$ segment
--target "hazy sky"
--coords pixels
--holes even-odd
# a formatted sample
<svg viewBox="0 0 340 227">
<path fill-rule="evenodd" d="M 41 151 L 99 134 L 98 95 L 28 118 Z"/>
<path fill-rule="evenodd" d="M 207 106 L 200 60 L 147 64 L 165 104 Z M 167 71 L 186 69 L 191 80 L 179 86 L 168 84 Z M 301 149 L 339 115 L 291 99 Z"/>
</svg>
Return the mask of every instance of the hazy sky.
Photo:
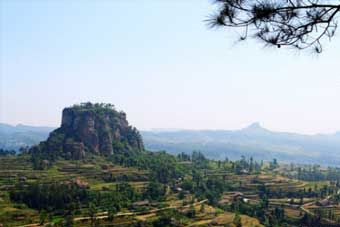
<svg viewBox="0 0 340 227">
<path fill-rule="evenodd" d="M 255 42 L 237 43 L 236 33 L 232 31 L 218 31 L 208 29 L 204 21 L 212 11 L 211 0 L 148 0 L 116 0 L 32 1 L 0 0 L 1 38 L 0 60 L 1 64 L 0 97 L 0 122 L 13 124 L 22 123 L 26 124 L 56 126 L 60 124 L 62 107 L 85 101 L 114 103 L 118 109 L 127 112 L 130 123 L 141 129 L 157 128 L 232 129 L 244 127 L 255 121 L 261 122 L 264 127 L 275 130 L 306 133 L 333 132 L 340 130 L 340 30 L 331 43 L 325 43 L 325 52 L 318 56 L 307 52 L 298 53 L 275 49 L 264 49 L 263 45 Z"/>
</svg>

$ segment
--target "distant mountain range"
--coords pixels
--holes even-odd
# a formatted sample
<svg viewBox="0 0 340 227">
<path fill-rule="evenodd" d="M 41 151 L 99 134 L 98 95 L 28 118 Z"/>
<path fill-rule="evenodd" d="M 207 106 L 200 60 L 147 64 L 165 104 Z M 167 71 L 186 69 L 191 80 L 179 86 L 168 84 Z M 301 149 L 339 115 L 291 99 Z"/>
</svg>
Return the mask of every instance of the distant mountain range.
<svg viewBox="0 0 340 227">
<path fill-rule="evenodd" d="M 0 123 L 0 148 L 5 149 L 10 149 L 19 150 L 20 147 L 25 146 L 30 146 L 38 143 L 41 141 L 45 140 L 48 136 L 49 132 L 50 132 L 55 129 L 51 127 L 41 127 L 31 126 L 19 124 L 15 126 L 14 126 L 7 124 Z"/>
<path fill-rule="evenodd" d="M 256 159 L 270 160 L 276 158 L 282 161 L 301 163 L 317 163 L 327 165 L 340 165 L 340 132 L 326 135 L 321 134 L 313 135 L 305 135 L 292 133 L 276 132 L 271 131 L 264 128 L 258 123 L 253 123 L 249 127 L 239 130 L 171 130 L 167 131 L 161 130 L 141 131 L 146 148 L 150 150 L 165 150 L 174 154 L 182 152 L 190 153 L 194 150 L 198 150 L 205 154 L 207 157 L 215 159 L 224 159 L 227 157 L 231 159 L 238 159 L 243 155 L 247 157 L 253 156 Z"/>
<path fill-rule="evenodd" d="M 243 155 L 247 157 L 251 156 L 258 160 L 269 160 L 276 158 L 282 161 L 301 163 L 316 163 L 326 165 L 336 165 L 340 166 L 340 132 L 332 134 L 303 135 L 294 133 L 276 132 L 265 129 L 258 123 L 254 123 L 246 128 L 239 130 L 182 130 L 178 129 L 174 130 L 170 129 L 161 130 L 157 129 L 148 131 L 141 131 L 146 149 L 154 151 L 161 150 L 165 150 L 173 154 L 177 154 L 181 152 L 191 153 L 194 150 L 198 150 L 205 154 L 207 157 L 215 159 L 224 159 L 227 157 L 231 159 L 238 159 Z M 0 124 L 0 148 L 13 149 L 17 150 L 22 146 L 30 146 L 46 139 L 48 135 L 55 128 L 49 127 L 38 127 L 23 125 L 12 126 L 7 124 Z"/>
</svg>

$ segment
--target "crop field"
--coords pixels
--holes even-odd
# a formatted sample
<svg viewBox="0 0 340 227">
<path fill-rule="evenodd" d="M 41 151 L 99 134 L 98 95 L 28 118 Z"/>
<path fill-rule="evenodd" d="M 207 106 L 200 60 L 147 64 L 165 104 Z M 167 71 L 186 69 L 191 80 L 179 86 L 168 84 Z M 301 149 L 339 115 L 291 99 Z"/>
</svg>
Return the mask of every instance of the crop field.
<svg viewBox="0 0 340 227">
<path fill-rule="evenodd" d="M 46 184 L 57 182 L 77 181 L 87 186 L 92 190 L 106 191 L 113 188 L 121 181 L 127 182 L 133 187 L 139 190 L 143 189 L 147 183 L 147 172 L 131 168 L 126 168 L 119 166 L 115 166 L 108 164 L 100 157 L 86 162 L 68 161 L 59 161 L 53 166 L 47 170 L 33 170 L 31 163 L 28 156 L 21 156 L 17 157 L 0 157 L 0 167 L 0 223 L 10 223 L 10 226 L 18 226 L 26 224 L 39 222 L 39 212 L 33 209 L 29 209 L 26 205 L 14 203 L 10 200 L 8 191 L 14 187 L 17 183 L 29 184 L 35 182 Z M 86 207 L 81 210 L 84 213 L 88 212 Z M 58 218 L 54 218 L 54 221 L 58 221 Z"/>
<path fill-rule="evenodd" d="M 340 217 L 340 207 L 335 202 L 323 207 L 318 202 L 324 198 L 309 196 L 304 197 L 298 196 L 300 192 L 305 192 L 312 189 L 320 189 L 331 186 L 329 181 L 302 181 L 286 177 L 278 172 L 273 173 L 262 171 L 256 174 L 236 174 L 229 170 L 218 169 L 212 162 L 210 170 L 204 171 L 206 178 L 213 177 L 220 179 L 228 184 L 230 188 L 224 191 L 215 205 L 211 205 L 207 199 L 200 199 L 187 192 L 182 193 L 173 189 L 174 186 L 166 188 L 166 196 L 163 201 L 156 201 L 150 202 L 140 201 L 135 205 L 123 208 L 114 215 L 114 220 L 109 220 L 109 213 L 102 205 L 98 205 L 95 213 L 96 221 L 102 226 L 129 226 L 142 222 L 153 222 L 158 220 L 164 212 L 175 211 L 182 215 L 194 212 L 194 217 L 182 216 L 180 226 L 201 227 L 216 227 L 235 226 L 236 213 L 232 211 L 235 204 L 241 203 L 245 206 L 259 206 L 264 202 L 260 190 L 264 190 L 269 196 L 266 214 L 270 215 L 278 208 L 282 208 L 286 219 L 294 223 L 298 221 L 307 213 L 313 216 L 322 212 L 326 222 L 335 223 Z M 102 193 L 109 193 L 117 189 L 122 182 L 129 184 L 136 191 L 142 193 L 147 190 L 150 178 L 150 171 L 116 165 L 100 156 L 94 156 L 82 161 L 57 160 L 54 165 L 45 170 L 34 170 L 28 155 L 14 157 L 0 157 L 0 223 L 6 223 L 6 227 L 14 227 L 26 225 L 30 227 L 39 226 L 41 213 L 37 209 L 32 209 L 23 203 L 13 202 L 10 198 L 10 191 L 18 185 L 28 185 L 33 183 L 46 184 L 52 184 L 56 182 L 73 182 L 93 192 Z M 85 205 L 81 205 L 73 217 L 74 227 L 87 227 L 92 224 L 89 214 L 91 208 Z M 260 227 L 264 226 L 258 218 L 240 214 L 239 219 L 242 227 Z M 63 215 L 56 213 L 44 223 L 57 225 L 64 220 Z M 190 168 L 191 162 L 184 162 L 179 164 Z M 185 180 L 192 180 L 191 176 L 186 176 Z M 327 197 L 332 201 L 331 196 Z"/>
</svg>

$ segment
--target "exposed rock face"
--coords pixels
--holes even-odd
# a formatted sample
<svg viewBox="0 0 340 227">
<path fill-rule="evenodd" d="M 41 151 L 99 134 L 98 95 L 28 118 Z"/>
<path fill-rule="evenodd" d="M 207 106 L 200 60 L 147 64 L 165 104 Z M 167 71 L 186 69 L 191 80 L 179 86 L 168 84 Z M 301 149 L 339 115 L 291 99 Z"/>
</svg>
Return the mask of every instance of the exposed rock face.
<svg viewBox="0 0 340 227">
<path fill-rule="evenodd" d="M 66 140 L 66 141 L 64 144 L 64 145 L 63 149 L 66 154 L 67 157 L 75 160 L 79 160 L 84 158 L 85 156 L 85 147 L 83 143 L 81 142 L 75 142 L 72 140 Z"/>
<path fill-rule="evenodd" d="M 140 151 L 144 150 L 143 142 L 139 133 L 135 128 L 129 126 L 125 113 L 116 111 L 112 105 L 108 104 L 98 104 L 84 103 L 86 104 L 76 105 L 63 110 L 61 127 L 51 133 L 47 141 L 41 144 L 43 150 L 58 156 L 62 156 L 69 159 L 83 159 L 87 152 L 106 156 L 121 152 Z"/>
</svg>

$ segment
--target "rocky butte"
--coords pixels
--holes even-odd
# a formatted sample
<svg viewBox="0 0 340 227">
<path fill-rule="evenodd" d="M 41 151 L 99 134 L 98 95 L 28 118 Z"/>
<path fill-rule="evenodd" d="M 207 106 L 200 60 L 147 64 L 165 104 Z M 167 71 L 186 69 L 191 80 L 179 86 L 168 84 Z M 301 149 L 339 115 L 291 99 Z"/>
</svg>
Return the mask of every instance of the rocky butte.
<svg viewBox="0 0 340 227">
<path fill-rule="evenodd" d="M 107 156 L 117 153 L 128 152 L 138 152 L 144 150 L 143 141 L 137 129 L 129 125 L 125 113 L 116 111 L 113 105 L 109 104 L 101 104 L 84 103 L 65 108 L 62 113 L 62 120 L 61 127 L 51 132 L 47 141 L 42 142 L 37 146 L 32 148 L 32 152 L 40 156 L 45 159 L 54 160 L 59 157 L 76 160 L 83 159 L 89 153 Z"/>
</svg>

